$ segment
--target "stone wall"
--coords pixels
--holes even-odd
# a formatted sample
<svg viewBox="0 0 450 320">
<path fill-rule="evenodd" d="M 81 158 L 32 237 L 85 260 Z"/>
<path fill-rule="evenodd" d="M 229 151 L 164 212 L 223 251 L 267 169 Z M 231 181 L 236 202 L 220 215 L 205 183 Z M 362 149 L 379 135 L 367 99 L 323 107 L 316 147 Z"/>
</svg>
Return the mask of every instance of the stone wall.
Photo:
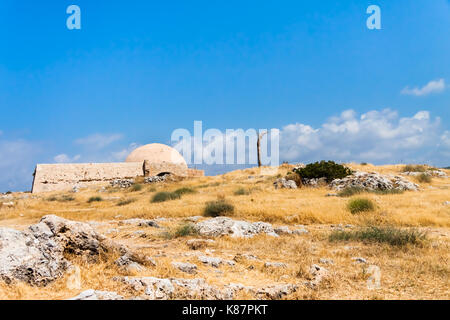
<svg viewBox="0 0 450 320">
<path fill-rule="evenodd" d="M 171 173 L 180 176 L 196 177 L 205 175 L 202 170 L 189 169 L 181 165 L 163 162 L 157 164 L 146 162 L 103 163 L 67 164 L 38 164 L 35 171 L 32 189 L 32 193 L 69 190 L 75 186 L 82 187 L 87 187 L 95 185 L 108 185 L 110 181 L 117 179 L 131 179 L 140 176 L 155 176 L 162 173 Z"/>
<path fill-rule="evenodd" d="M 32 192 L 35 193 L 50 191 L 70 190 L 73 186 L 85 187 L 91 185 L 97 185 L 106 184 L 115 179 L 128 179 L 143 175 L 143 163 L 99 163 L 77 164 L 38 164 L 35 171 Z"/>
</svg>

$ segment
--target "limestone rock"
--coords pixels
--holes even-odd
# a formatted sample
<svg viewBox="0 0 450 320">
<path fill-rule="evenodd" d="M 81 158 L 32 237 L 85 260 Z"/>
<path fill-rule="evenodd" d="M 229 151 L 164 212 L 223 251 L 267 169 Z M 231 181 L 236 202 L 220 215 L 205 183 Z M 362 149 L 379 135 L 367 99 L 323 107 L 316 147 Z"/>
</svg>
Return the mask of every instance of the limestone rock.
<svg viewBox="0 0 450 320">
<path fill-rule="evenodd" d="M 211 266 L 217 268 L 222 264 L 226 264 L 232 266 L 236 265 L 235 264 L 235 261 L 229 260 L 225 260 L 217 257 L 199 256 L 198 259 L 200 261 L 204 264 L 206 264 Z"/>
<path fill-rule="evenodd" d="M 210 219 L 197 223 L 195 226 L 196 231 L 202 236 L 212 237 L 216 237 L 225 235 L 229 235 L 232 237 L 253 237 L 254 235 L 264 233 L 273 236 L 278 236 L 274 231 L 272 225 L 268 223 L 260 222 L 250 223 L 250 222 L 234 220 L 226 217 L 218 217 Z"/>
<path fill-rule="evenodd" d="M 274 183 L 275 190 L 276 189 L 284 189 L 282 188 L 291 189 L 297 189 L 297 185 L 296 185 L 295 181 L 291 180 L 287 180 L 284 178 L 278 178 Z"/>
<path fill-rule="evenodd" d="M 255 291 L 255 294 L 257 298 L 262 299 L 268 299 L 277 300 L 282 298 L 287 295 L 291 294 L 296 291 L 298 287 L 296 285 L 288 284 L 276 284 L 278 285 L 273 285 L 261 288 Z"/>
<path fill-rule="evenodd" d="M 183 272 L 185 272 L 191 274 L 196 274 L 197 272 L 197 267 L 195 264 L 178 262 L 172 262 L 172 266 L 173 266 Z"/>
<path fill-rule="evenodd" d="M 84 291 L 77 296 L 69 299 L 67 300 L 124 300 L 123 296 L 119 295 L 115 292 L 103 291 L 99 291 L 91 289 Z"/>
<path fill-rule="evenodd" d="M 317 286 L 321 283 L 324 278 L 328 276 L 328 270 L 315 264 L 314 264 L 310 267 L 309 274 L 314 278 L 310 281 L 305 283 L 306 286 L 313 289 L 317 288 Z"/>
<path fill-rule="evenodd" d="M 360 257 L 352 257 L 353 258 L 351 259 L 357 263 L 362 263 L 366 264 L 367 262 L 368 261 L 364 258 Z"/>
<path fill-rule="evenodd" d="M 133 218 L 135 219 L 131 219 L 123 220 L 119 221 L 119 225 L 134 225 L 140 227 L 152 227 L 159 228 L 159 225 L 153 220 L 149 220 L 145 219 Z"/>
<path fill-rule="evenodd" d="M 285 268 L 287 267 L 285 263 L 277 262 L 266 262 L 264 265 L 265 268 Z"/>
<path fill-rule="evenodd" d="M 79 267 L 77 266 L 72 266 L 74 265 L 70 266 L 67 272 L 69 274 L 67 279 L 66 284 L 67 289 L 72 290 L 77 290 L 81 289 L 82 284 L 81 283 L 81 271 Z"/>
<path fill-rule="evenodd" d="M 137 254 L 133 253 L 123 246 L 109 240 L 95 231 L 89 224 L 67 220 L 53 215 L 43 216 L 39 223 L 32 225 L 24 232 L 6 228 L 0 228 L 0 278 L 9 283 L 15 280 L 23 281 L 35 286 L 42 286 L 62 276 L 70 265 L 64 254 L 72 254 L 80 256 L 89 261 L 97 261 L 100 255 L 106 252 L 118 252 L 123 255 L 128 253 L 134 262 L 138 262 L 144 258 Z"/>
<path fill-rule="evenodd" d="M 386 175 L 382 175 L 378 173 L 374 172 L 369 173 L 365 172 L 357 171 L 351 175 L 346 177 L 342 179 L 335 179 L 330 183 L 330 187 L 338 191 L 350 187 L 361 188 L 369 190 L 391 190 L 395 189 L 400 190 L 411 190 L 416 191 L 420 188 L 418 185 L 407 180 L 400 176 Z"/>
</svg>

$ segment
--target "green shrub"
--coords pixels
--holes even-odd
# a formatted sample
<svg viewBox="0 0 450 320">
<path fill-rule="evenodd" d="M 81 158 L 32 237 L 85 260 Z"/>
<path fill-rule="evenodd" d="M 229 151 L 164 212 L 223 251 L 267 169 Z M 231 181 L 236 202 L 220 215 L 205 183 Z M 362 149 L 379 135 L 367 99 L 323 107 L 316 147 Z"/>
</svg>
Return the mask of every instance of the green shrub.
<svg viewBox="0 0 450 320">
<path fill-rule="evenodd" d="M 164 192 L 159 192 L 154 195 L 151 201 L 153 203 L 166 202 L 164 201 L 179 199 L 181 196 L 179 194 L 172 192 L 166 192 L 162 191 Z"/>
<path fill-rule="evenodd" d="M 356 214 L 361 212 L 372 211 L 375 209 L 375 206 L 371 200 L 364 198 L 357 198 L 350 200 L 347 206 L 347 207 L 352 214 Z"/>
<path fill-rule="evenodd" d="M 59 197 L 55 196 L 52 196 L 47 199 L 47 201 L 53 201 L 66 202 L 73 201 L 76 199 L 73 196 L 69 195 L 63 195 Z"/>
<path fill-rule="evenodd" d="M 366 192 L 368 193 L 372 193 L 380 195 L 399 194 L 401 194 L 405 191 L 397 189 L 393 189 L 379 190 L 381 189 L 374 190 L 366 189 L 359 187 L 347 187 L 338 192 L 338 196 L 341 197 L 349 197 Z"/>
<path fill-rule="evenodd" d="M 405 165 L 402 169 L 403 172 L 424 172 L 428 169 L 423 165 Z"/>
<path fill-rule="evenodd" d="M 141 191 L 143 187 L 141 184 L 133 184 L 130 188 L 131 191 L 134 192 Z"/>
<path fill-rule="evenodd" d="M 248 195 L 250 194 L 250 190 L 243 188 L 238 188 L 238 189 L 234 191 L 234 195 L 238 196 L 241 195 Z"/>
<path fill-rule="evenodd" d="M 407 244 L 418 244 L 426 239 L 426 234 L 418 231 L 414 229 L 404 230 L 392 227 L 369 227 L 354 231 L 333 231 L 329 237 L 329 241 L 335 242 L 336 241 L 358 241 L 384 243 L 395 246 L 403 246 Z"/>
<path fill-rule="evenodd" d="M 367 190 L 363 189 L 365 188 L 357 187 L 346 187 L 337 193 L 339 197 L 350 197 L 354 195 L 359 194 Z"/>
<path fill-rule="evenodd" d="M 229 215 L 234 213 L 234 206 L 230 203 L 223 199 L 222 200 L 218 200 L 209 202 L 206 203 L 206 206 L 204 210 L 204 215 L 210 217 L 215 217 Z"/>
<path fill-rule="evenodd" d="M 193 224 L 185 224 L 180 226 L 175 230 L 174 235 L 174 237 L 183 237 L 197 234 L 197 232 Z"/>
<path fill-rule="evenodd" d="M 185 194 L 191 194 L 196 193 L 195 189 L 194 189 L 187 187 L 182 187 L 184 188 L 180 188 L 174 191 L 174 193 L 179 195 L 181 196 Z"/>
<path fill-rule="evenodd" d="M 367 162 L 363 162 L 359 164 L 363 166 L 365 166 L 369 164 Z"/>
<path fill-rule="evenodd" d="M 100 197 L 98 196 L 94 196 L 90 198 L 89 197 L 88 203 L 96 202 L 100 202 L 104 200 Z"/>
<path fill-rule="evenodd" d="M 136 201 L 136 199 L 124 199 L 120 201 L 117 204 L 117 206 L 124 206 L 132 203 Z"/>
<path fill-rule="evenodd" d="M 322 161 L 313 163 L 307 165 L 303 168 L 294 169 L 293 171 L 298 174 L 301 178 L 306 179 L 321 178 L 325 177 L 327 182 L 330 182 L 335 179 L 340 179 L 352 174 L 352 170 L 349 168 L 342 165 L 338 164 L 333 161 Z"/>
<path fill-rule="evenodd" d="M 56 196 L 52 196 L 48 198 L 47 197 L 47 201 L 52 201 L 50 202 L 57 201 L 58 201 L 58 198 Z"/>
<path fill-rule="evenodd" d="M 415 177 L 416 181 L 420 183 L 431 183 L 432 181 L 432 179 L 431 175 L 424 173 L 421 174 Z"/>
</svg>

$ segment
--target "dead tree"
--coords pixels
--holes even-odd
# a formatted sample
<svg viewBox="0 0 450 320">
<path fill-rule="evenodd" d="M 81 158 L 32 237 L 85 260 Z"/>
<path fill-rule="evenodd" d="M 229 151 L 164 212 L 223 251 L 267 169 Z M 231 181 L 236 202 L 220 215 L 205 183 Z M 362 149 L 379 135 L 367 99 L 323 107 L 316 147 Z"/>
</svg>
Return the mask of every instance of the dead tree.
<svg viewBox="0 0 450 320">
<path fill-rule="evenodd" d="M 257 155 L 258 163 L 258 167 L 261 167 L 261 158 L 260 145 L 260 141 L 265 134 L 267 134 L 267 132 L 263 132 L 258 135 L 257 142 Z"/>
</svg>

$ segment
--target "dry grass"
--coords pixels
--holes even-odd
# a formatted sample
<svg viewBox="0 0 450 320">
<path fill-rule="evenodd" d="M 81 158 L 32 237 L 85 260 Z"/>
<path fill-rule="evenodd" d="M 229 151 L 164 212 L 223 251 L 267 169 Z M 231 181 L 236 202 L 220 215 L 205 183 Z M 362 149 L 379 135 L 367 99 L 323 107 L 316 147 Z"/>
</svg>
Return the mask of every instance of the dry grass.
<svg viewBox="0 0 450 320">
<path fill-rule="evenodd" d="M 405 192 L 401 194 L 383 194 L 365 193 L 364 197 L 375 203 L 375 210 L 353 215 L 346 209 L 349 198 L 325 197 L 330 191 L 325 188 L 303 188 L 296 190 L 275 190 L 272 185 L 277 176 L 285 176 L 293 167 L 285 165 L 278 169 L 267 168 L 239 170 L 223 175 L 150 185 L 134 191 L 114 189 L 101 193 L 94 188 L 70 195 L 75 198 L 70 201 L 45 201 L 51 197 L 62 199 L 63 193 L 33 195 L 26 199 L 15 199 L 15 208 L 0 207 L 0 225 L 22 230 L 48 213 L 74 220 L 103 222 L 96 229 L 117 241 L 135 248 L 157 260 L 157 266 L 143 271 L 142 275 L 161 277 L 205 278 L 208 283 L 220 285 L 231 283 L 259 286 L 282 282 L 299 284 L 299 290 L 288 299 L 449 299 L 449 248 L 450 206 L 444 206 L 442 202 L 450 200 L 450 179 L 435 178 L 428 184 L 424 184 L 419 192 Z M 201 250 L 191 251 L 185 244 L 186 240 L 195 237 L 186 226 L 184 218 L 202 215 L 206 203 L 225 197 L 235 207 L 233 218 L 251 221 L 264 221 L 279 225 L 305 225 L 310 232 L 306 235 L 273 237 L 260 235 L 250 239 L 221 238 Z M 357 227 L 390 225 L 400 229 L 413 227 L 420 231 L 427 231 L 428 239 L 424 244 L 398 247 L 383 243 L 361 242 L 355 239 L 342 242 L 329 242 L 331 231 L 330 224 L 351 224 Z M 110 260 L 88 265 L 74 257 L 73 262 L 82 268 L 82 288 L 116 291 L 126 296 L 133 295 L 123 285 L 111 279 L 120 273 Z M 24 284 L 6 285 L 0 282 L 0 299 L 64 299 L 78 294 L 82 290 L 70 291 L 66 289 L 65 279 L 61 279 L 44 288 L 34 288 Z M 333 259 L 334 265 L 324 265 L 332 275 L 316 291 L 303 286 L 303 282 L 308 280 L 309 265 L 318 262 L 320 258 Z M 196 254 L 206 254 L 232 259 L 238 254 L 255 254 L 261 260 L 238 259 L 235 267 L 224 266 L 217 269 L 205 266 L 197 261 Z M 160 217 L 169 218 L 161 225 L 178 236 L 165 237 L 161 229 L 117 225 L 117 220 L 132 218 L 154 219 Z M 366 265 L 356 264 L 351 260 L 355 256 L 365 257 L 370 263 L 379 266 L 382 273 L 381 290 L 369 290 L 366 286 L 367 277 Z M 381 166 L 350 164 L 352 169 L 398 175 L 405 165 Z M 182 192 L 181 198 L 159 203 L 150 203 L 155 192 L 173 192 L 181 188 L 194 192 Z M 183 273 L 170 265 L 173 260 L 198 264 L 199 274 L 195 276 Z M 265 261 L 285 262 L 287 269 L 268 269 L 263 267 Z M 131 195 L 134 201 L 122 206 L 117 205 L 122 199 L 128 199 Z M 104 201 L 87 203 L 91 197 L 101 197 Z M 145 231 L 139 237 L 134 234 L 136 230 Z M 250 192 L 235 192 L 241 188 Z M 243 295 L 237 298 L 251 298 Z M 108 231 L 118 229 L 113 233 Z"/>
</svg>

